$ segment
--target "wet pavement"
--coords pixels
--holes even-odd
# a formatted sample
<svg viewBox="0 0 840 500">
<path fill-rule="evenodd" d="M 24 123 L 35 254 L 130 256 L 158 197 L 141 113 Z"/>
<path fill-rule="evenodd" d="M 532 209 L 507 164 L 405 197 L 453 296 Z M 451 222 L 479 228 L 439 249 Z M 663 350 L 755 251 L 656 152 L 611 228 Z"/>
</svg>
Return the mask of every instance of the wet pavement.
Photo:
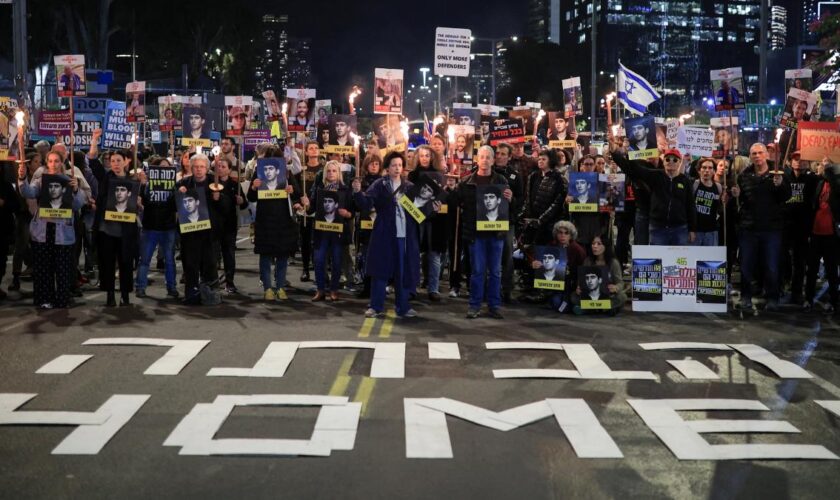
<svg viewBox="0 0 840 500">
<path fill-rule="evenodd" d="M 422 297 L 414 303 L 420 318 L 364 320 L 364 302 L 344 293 L 339 303 L 310 303 L 308 291 L 298 281 L 299 267 L 290 268 L 289 277 L 295 286 L 287 303 L 263 303 L 253 254 L 246 247 L 239 254 L 238 294 L 213 307 L 185 307 L 165 299 L 161 276 L 132 307 L 105 309 L 101 292 L 87 292 L 84 305 L 68 310 L 35 311 L 27 302 L 6 301 L 0 308 L 0 394 L 37 393 L 19 411 L 93 412 L 113 395 L 149 395 L 146 401 L 96 454 L 51 454 L 76 428 L 68 425 L 0 425 L 0 497 L 7 498 L 229 498 L 234 497 L 363 498 L 834 498 L 840 482 L 840 461 L 823 459 L 680 460 L 627 401 L 670 399 L 735 399 L 760 401 L 768 410 L 679 411 L 684 420 L 786 420 L 801 433 L 745 433 L 728 421 L 729 432 L 702 433 L 702 439 L 712 445 L 741 444 L 821 445 L 831 454 L 840 455 L 840 418 L 814 401 L 840 401 L 840 327 L 838 318 L 787 310 L 740 321 L 735 315 L 626 313 L 613 317 L 574 317 L 523 304 L 505 308 L 505 320 L 465 319 L 466 299 L 449 299 L 433 305 Z M 196 404 L 213 402 L 218 395 L 339 395 L 362 405 L 352 450 L 333 449 L 330 456 L 299 457 L 238 454 L 231 456 L 188 456 L 163 443 Z M 450 415 L 445 417 L 453 458 L 408 458 L 406 399 L 447 398 L 495 412 L 548 400 L 582 400 L 623 457 L 619 458 L 582 458 L 558 422 L 553 415 L 503 432 Z M 213 367 L 253 368 L 271 342 L 354 341 L 405 345 L 404 378 L 373 378 L 370 371 L 382 359 L 371 349 L 299 348 L 281 377 L 207 377 Z M 250 438 L 306 440 L 314 433 L 319 407 L 238 406 L 214 435 L 215 439 Z M 169 347 L 82 345 L 86 340 L 118 337 L 211 341 L 175 375 L 144 374 Z M 691 342 L 761 346 L 785 364 L 769 366 L 732 349 L 678 351 L 644 350 L 640 343 Z M 495 349 L 487 342 L 534 342 L 591 346 L 608 369 L 573 349 Z M 532 378 L 494 378 L 494 370 L 562 369 L 578 378 Z M 35 373 L 61 355 L 94 355 L 70 374 Z M 718 379 L 690 379 L 667 361 L 695 359 Z M 430 359 L 428 342 L 457 343 L 460 359 Z M 653 380 L 609 378 L 619 371 L 651 372 Z M 803 369 L 811 378 L 779 377 L 773 368 Z M 512 420 L 505 414 L 493 416 L 494 425 Z"/>
</svg>

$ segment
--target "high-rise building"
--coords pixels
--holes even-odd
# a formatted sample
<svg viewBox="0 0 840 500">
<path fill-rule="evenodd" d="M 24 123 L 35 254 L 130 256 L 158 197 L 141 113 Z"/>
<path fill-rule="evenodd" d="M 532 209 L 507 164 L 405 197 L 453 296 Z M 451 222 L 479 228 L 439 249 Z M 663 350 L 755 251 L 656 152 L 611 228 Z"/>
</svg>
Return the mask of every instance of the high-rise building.
<svg viewBox="0 0 840 500">
<path fill-rule="evenodd" d="M 288 63 L 288 43 L 289 39 L 288 30 L 288 15 L 279 15 L 267 14 L 262 17 L 258 38 L 252 41 L 258 53 L 255 70 L 256 94 L 268 89 L 281 90 L 285 88 L 284 81 Z"/>
<path fill-rule="evenodd" d="M 473 47 L 471 55 L 470 72 L 468 79 L 468 92 L 475 97 L 474 101 L 480 104 L 490 103 L 492 99 L 492 93 L 494 65 L 493 56 L 495 52 L 495 79 L 496 91 L 510 85 L 510 76 L 507 70 L 504 56 L 515 37 L 501 39 L 481 39 L 473 41 Z"/>
<path fill-rule="evenodd" d="M 666 108 L 694 104 L 706 97 L 709 87 L 709 70 L 741 66 L 744 71 L 748 97 L 758 95 L 758 60 L 756 48 L 760 39 L 759 0 L 716 1 L 702 0 L 562 0 L 556 13 L 551 1 L 532 0 L 529 32 L 542 33 L 546 41 L 554 42 L 546 33 L 559 32 L 559 45 L 580 47 L 580 53 L 588 55 L 590 51 L 593 3 L 595 7 L 597 30 L 596 62 L 599 70 L 612 73 L 617 67 L 619 59 L 663 91 Z M 542 12 L 542 21 L 549 26 L 541 30 L 536 12 Z"/>
<path fill-rule="evenodd" d="M 772 5 L 770 13 L 770 27 L 768 35 L 769 41 L 769 50 L 783 50 L 787 45 L 787 33 L 788 17 L 787 10 L 784 6 L 778 5 Z"/>
<path fill-rule="evenodd" d="M 310 88 L 313 86 L 311 68 L 311 38 L 305 38 L 289 37 L 288 42 L 288 47 L 287 70 L 282 80 L 284 88 Z"/>
</svg>

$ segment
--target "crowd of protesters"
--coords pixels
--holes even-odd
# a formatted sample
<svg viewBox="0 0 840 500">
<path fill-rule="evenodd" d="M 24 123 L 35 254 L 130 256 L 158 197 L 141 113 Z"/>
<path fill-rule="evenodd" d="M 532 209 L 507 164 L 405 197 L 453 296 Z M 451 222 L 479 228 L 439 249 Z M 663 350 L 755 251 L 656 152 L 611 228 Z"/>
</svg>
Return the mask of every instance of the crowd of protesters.
<svg viewBox="0 0 840 500">
<path fill-rule="evenodd" d="M 380 151 L 375 138 L 361 145 L 355 158 L 322 152 L 314 140 L 301 145 L 264 143 L 257 147 L 256 158 L 282 157 L 288 167 L 284 199 L 260 199 L 254 160 L 238 159 L 233 139 L 224 138 L 215 157 L 182 148 L 172 158 L 123 150 L 100 151 L 97 146 L 101 133 L 96 130 L 89 151 L 71 151 L 63 144 L 35 143 L 14 170 L 17 181 L 0 183 L 0 217 L 2 244 L 12 256 L 11 291 L 20 291 L 22 279 L 32 276 L 34 306 L 47 309 L 71 307 L 90 281 L 105 293 L 105 306 L 130 305 L 132 296 L 146 299 L 152 265 L 163 271 L 165 295 L 191 305 L 218 303 L 222 294 L 235 294 L 237 233 L 246 218 L 250 218 L 250 236 L 259 264 L 259 278 L 266 301 L 287 301 L 289 262 L 300 262 L 302 284 L 314 280 L 312 301 L 337 301 L 351 293 L 369 300 L 365 313 L 370 318 L 384 316 L 386 296 L 393 291 L 398 317 L 416 317 L 411 301 L 426 296 L 431 304 L 466 297 L 466 317 L 503 318 L 502 306 L 522 302 L 542 304 L 558 312 L 583 313 L 577 274 L 579 266 L 606 267 L 611 315 L 625 308 L 632 245 L 726 245 L 730 269 L 741 271 L 732 286 L 735 306 L 752 311 L 754 298 L 763 297 L 765 310 L 775 311 L 785 302 L 809 311 L 816 307 L 818 277 L 825 276 L 828 292 L 819 309 L 831 313 L 838 304 L 838 257 L 840 253 L 840 167 L 827 161 L 807 162 L 794 151 L 784 164 L 761 143 L 752 144 L 746 157 L 692 158 L 675 149 L 662 149 L 659 156 L 644 160 L 629 160 L 625 139 L 609 136 L 604 152 L 579 144 L 575 149 L 550 149 L 537 143 L 481 145 L 468 165 L 451 152 L 444 135 L 433 134 L 427 144 L 408 151 Z M 626 175 L 624 211 L 570 212 L 569 174 L 575 171 Z M 510 204 L 509 230 L 476 231 L 476 192 L 481 185 L 505 185 L 499 194 Z M 567 254 L 564 291 L 535 290 L 533 279 L 543 265 L 533 250 L 538 246 L 562 247 Z M 107 191 L 128 182 L 139 184 L 137 223 L 112 223 L 103 216 Z M 206 189 L 211 230 L 180 233 L 174 192 L 187 198 Z M 422 223 L 408 215 L 398 199 L 425 177 L 433 178 L 445 196 L 424 208 Z M 40 216 L 36 201 L 42 189 L 72 190 L 72 217 L 59 219 Z M 168 199 L 149 198 L 146 171 L 151 167 L 177 169 L 177 181 Z M 338 233 L 313 229 L 314 207 L 338 196 L 346 202 L 337 212 Z M 44 186 L 42 176 L 61 181 Z M 0 278 L 7 274 L 4 258 Z"/>
</svg>

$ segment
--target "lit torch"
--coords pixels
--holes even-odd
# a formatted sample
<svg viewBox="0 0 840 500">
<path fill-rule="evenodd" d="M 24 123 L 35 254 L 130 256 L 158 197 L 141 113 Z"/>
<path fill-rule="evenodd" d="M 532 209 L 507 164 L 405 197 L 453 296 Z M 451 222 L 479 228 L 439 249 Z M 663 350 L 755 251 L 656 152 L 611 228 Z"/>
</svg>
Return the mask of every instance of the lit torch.
<svg viewBox="0 0 840 500">
<path fill-rule="evenodd" d="M 16 111 L 15 117 L 18 129 L 18 137 L 19 154 L 18 162 L 25 162 L 25 152 L 24 148 L 25 130 L 25 114 L 22 110 Z"/>
<path fill-rule="evenodd" d="M 544 118 L 546 114 L 544 110 L 540 109 L 537 115 L 534 126 L 534 130 L 533 134 L 536 140 L 537 131 L 539 127 L 540 121 Z"/>
<path fill-rule="evenodd" d="M 355 100 L 362 92 L 361 88 L 356 85 L 355 84 L 352 88 L 351 92 L 348 97 L 348 100 L 350 108 L 350 114 L 355 115 L 356 113 L 354 103 Z"/>
<path fill-rule="evenodd" d="M 409 126 L 407 119 L 405 120 L 401 120 L 400 123 L 400 129 L 402 136 L 406 141 L 407 144 L 408 140 Z"/>
<path fill-rule="evenodd" d="M 607 125 L 610 126 L 614 123 L 613 122 L 611 111 L 611 104 L 612 100 L 616 97 L 616 93 L 613 92 L 606 95 L 605 100 L 606 107 L 607 111 Z"/>
<path fill-rule="evenodd" d="M 349 135 L 353 141 L 353 145 L 355 153 L 356 177 L 359 178 L 360 176 L 360 157 L 359 159 L 360 138 L 357 134 L 351 131 Z"/>
<path fill-rule="evenodd" d="M 283 124 L 286 129 L 286 132 L 288 132 L 288 120 L 287 118 L 288 104 L 287 102 L 283 102 L 281 108 L 281 115 L 283 120 Z"/>
<path fill-rule="evenodd" d="M 455 167 L 454 160 L 454 153 L 455 133 L 455 129 L 451 124 L 447 126 L 448 146 L 450 157 L 451 162 L 453 167 Z"/>
</svg>

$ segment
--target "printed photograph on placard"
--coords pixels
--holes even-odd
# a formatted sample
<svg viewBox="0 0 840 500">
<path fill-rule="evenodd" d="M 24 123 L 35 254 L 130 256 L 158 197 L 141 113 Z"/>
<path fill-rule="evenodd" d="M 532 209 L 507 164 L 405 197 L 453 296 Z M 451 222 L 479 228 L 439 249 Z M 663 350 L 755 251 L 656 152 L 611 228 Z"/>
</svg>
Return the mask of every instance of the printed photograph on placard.
<svg viewBox="0 0 840 500">
<path fill-rule="evenodd" d="M 581 87 L 580 77 L 574 77 L 572 78 L 562 80 L 562 84 L 564 96 L 564 113 L 566 117 L 572 117 L 583 114 L 583 95 Z"/>
<path fill-rule="evenodd" d="M 204 188 L 190 188 L 183 193 L 179 190 L 175 190 L 179 224 L 182 233 L 210 229 L 211 225 L 208 208 L 206 192 Z"/>
<path fill-rule="evenodd" d="M 129 82 L 126 86 L 126 122 L 141 122 L 145 121 L 145 82 L 138 82 Z"/>
<path fill-rule="evenodd" d="M 817 100 L 817 94 L 801 90 L 792 87 L 788 94 L 783 112 L 780 121 L 780 125 L 795 128 L 798 123 L 804 121 L 809 121 Z"/>
<path fill-rule="evenodd" d="M 604 212 L 623 212 L 625 201 L 625 174 L 598 174 L 599 211 Z"/>
<path fill-rule="evenodd" d="M 59 97 L 82 97 L 87 94 L 86 89 L 85 55 L 61 55 L 53 57 L 56 67 L 56 74 L 57 92 Z"/>
<path fill-rule="evenodd" d="M 496 185 L 480 185 L 476 186 L 476 212 L 477 230 L 496 231 L 507 231 L 509 228 L 509 201 L 502 195 L 509 186 L 502 184 Z"/>
<path fill-rule="evenodd" d="M 191 139 L 197 140 L 203 139 L 209 142 L 211 133 L 211 124 L 206 118 L 206 111 L 203 105 L 198 105 L 190 104 L 183 107 L 183 116 L 182 121 L 183 137 L 186 142 Z"/>
<path fill-rule="evenodd" d="M 785 70 L 785 95 L 788 95 L 791 88 L 811 92 L 813 84 L 812 81 L 812 69 L 808 68 L 803 68 L 801 69 Z"/>
<path fill-rule="evenodd" d="M 609 269 L 605 266 L 580 266 L 578 269 L 578 287 L 580 290 L 580 301 L 581 309 L 601 310 L 610 308 L 610 300 L 608 288 L 609 280 Z"/>
<path fill-rule="evenodd" d="M 599 203 L 598 190 L 598 172 L 569 172 L 569 190 L 568 195 L 572 197 L 569 207 L 569 212 L 597 212 Z"/>
<path fill-rule="evenodd" d="M 159 118 L 159 129 L 163 132 L 168 132 L 181 129 L 181 121 L 183 106 L 178 96 L 161 96 L 158 98 Z"/>
<path fill-rule="evenodd" d="M 109 190 L 106 203 L 104 219 L 108 221 L 132 223 L 136 223 L 137 205 L 137 199 L 139 192 L 139 183 L 126 180 L 112 180 L 109 184 Z"/>
<path fill-rule="evenodd" d="M 632 301 L 662 301 L 663 287 L 662 259 L 653 259 L 645 258 L 643 259 L 633 259 L 632 266 Z"/>
<path fill-rule="evenodd" d="M 452 149 L 450 156 L 454 161 L 456 165 L 472 165 L 473 161 L 475 131 L 473 126 L 466 125 L 448 125 L 454 132 L 454 142 L 450 146 Z"/>
<path fill-rule="evenodd" d="M 316 115 L 315 103 L 316 89 L 287 89 L 286 99 L 288 119 L 288 131 L 291 133 L 306 132 L 310 132 L 315 129 L 316 125 L 315 117 Z"/>
<path fill-rule="evenodd" d="M 315 113 L 316 119 L 315 119 L 317 127 L 326 126 L 329 124 L 329 117 L 332 113 L 332 107 L 330 99 L 326 99 L 322 100 L 315 100 Z"/>
<path fill-rule="evenodd" d="M 326 125 L 318 125 L 317 127 L 316 140 L 318 143 L 320 149 L 324 150 L 329 143 L 330 139 L 330 127 L 329 123 Z"/>
<path fill-rule="evenodd" d="M 643 159 L 658 156 L 657 140 L 655 122 L 654 116 L 641 116 L 643 117 L 629 118 L 625 119 L 625 126 L 629 143 L 629 150 L 628 157 L 631 159 Z"/>
<path fill-rule="evenodd" d="M 730 127 L 730 119 L 727 115 L 726 117 L 716 117 L 710 119 L 710 124 L 715 133 L 714 139 L 715 145 L 715 150 L 721 151 L 738 150 L 739 146 L 738 128 L 739 120 L 737 116 L 733 116 Z M 735 134 L 732 133 L 734 129 Z"/>
<path fill-rule="evenodd" d="M 331 191 L 323 189 L 318 189 L 318 203 L 316 207 L 315 228 L 317 230 L 333 232 L 343 232 L 343 220 L 338 213 L 338 210 L 345 207 L 346 200 L 344 198 L 345 193 L 341 191 Z"/>
<path fill-rule="evenodd" d="M 419 208 L 425 212 L 431 212 L 432 205 L 434 201 L 440 201 L 443 191 L 441 187 L 441 183 L 443 179 L 443 175 L 439 173 L 425 173 L 420 175 L 416 183 L 408 190 L 407 194 L 417 208 Z"/>
<path fill-rule="evenodd" d="M 472 126 L 476 128 L 480 127 L 482 119 L 480 110 L 478 108 L 466 107 L 464 108 L 454 108 L 453 111 L 454 120 L 456 125 Z"/>
<path fill-rule="evenodd" d="M 261 182 L 257 190 L 258 199 L 279 199 L 287 197 L 286 188 L 287 169 L 284 158 L 273 157 L 271 158 L 261 158 L 257 159 L 256 171 L 257 177 Z"/>
<path fill-rule="evenodd" d="M 696 262 L 697 268 L 696 272 L 697 282 L 696 299 L 697 303 L 711 303 L 724 304 L 727 302 L 726 297 L 726 286 L 727 282 L 726 261 L 698 261 Z"/>
<path fill-rule="evenodd" d="M 509 111 L 508 115 L 510 119 L 519 119 L 523 123 L 525 140 L 528 141 L 533 137 L 534 131 L 535 118 L 531 108 L 524 106 L 519 106 Z"/>
<path fill-rule="evenodd" d="M 397 69 L 375 68 L 374 89 L 374 113 L 386 113 L 403 114 L 403 109 L 402 99 L 403 93 L 403 69 Z"/>
<path fill-rule="evenodd" d="M 58 175 L 44 174 L 41 178 L 41 187 L 39 195 L 39 216 L 43 218 L 63 218 L 67 219 L 72 218 L 73 192 L 69 184 L 69 180 L 66 176 Z"/>
<path fill-rule="evenodd" d="M 277 121 L 281 119 L 282 107 L 274 90 L 268 90 L 261 93 L 265 103 L 266 121 Z"/>
<path fill-rule="evenodd" d="M 715 70 L 711 70 L 710 76 L 713 92 L 716 111 L 736 109 L 745 109 L 745 101 L 744 82 L 741 67 Z"/>
<path fill-rule="evenodd" d="M 226 136 L 241 136 L 246 129 L 250 128 L 251 115 L 253 106 L 253 99 L 249 96 L 225 96 Z"/>
<path fill-rule="evenodd" d="M 481 145 L 489 145 L 490 139 L 490 125 L 492 118 L 491 116 L 482 114 L 480 118 L 480 139 Z"/>
<path fill-rule="evenodd" d="M 565 290 L 565 284 L 567 260 L 567 253 L 566 248 L 557 246 L 536 246 L 534 256 L 535 260 L 534 283 L 534 288 L 539 289 L 554 290 L 561 291 Z"/>
<path fill-rule="evenodd" d="M 548 135 L 549 147 L 553 149 L 565 149 L 569 148 L 573 149 L 575 146 L 575 140 L 572 136 L 575 126 L 574 117 L 565 117 L 563 112 L 551 111 L 547 113 L 548 117 Z"/>
<path fill-rule="evenodd" d="M 354 143 L 350 133 L 357 134 L 357 117 L 354 115 L 331 115 L 329 121 L 329 145 L 340 146 L 347 146 L 352 148 Z"/>
<path fill-rule="evenodd" d="M 381 149 L 404 151 L 405 149 L 406 139 L 403 134 L 399 115 L 388 114 L 390 115 L 375 116 L 373 120 L 374 130 L 378 144 Z M 398 144 L 403 146 L 397 149 Z"/>
</svg>

